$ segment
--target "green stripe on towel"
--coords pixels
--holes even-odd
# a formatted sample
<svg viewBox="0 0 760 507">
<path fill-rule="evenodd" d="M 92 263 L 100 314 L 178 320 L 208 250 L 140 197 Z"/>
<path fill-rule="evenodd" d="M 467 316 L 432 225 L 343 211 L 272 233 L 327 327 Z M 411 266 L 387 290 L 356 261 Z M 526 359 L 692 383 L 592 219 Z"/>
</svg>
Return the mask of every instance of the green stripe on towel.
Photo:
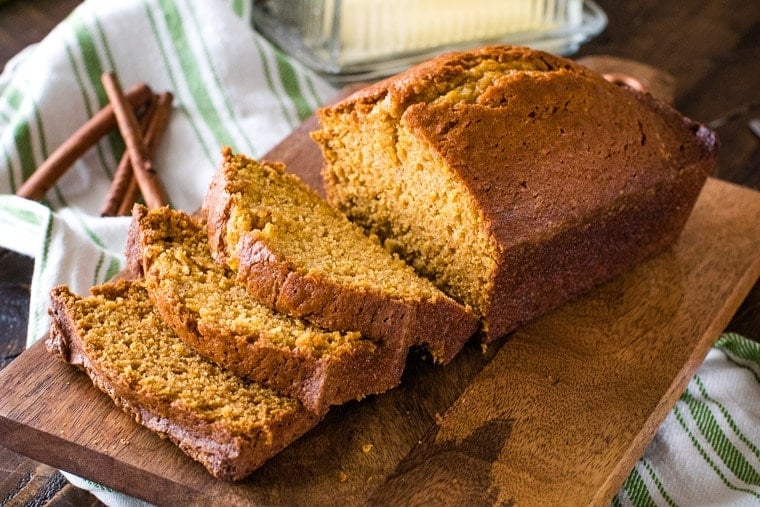
<svg viewBox="0 0 760 507">
<path fill-rule="evenodd" d="M 643 479 L 636 468 L 634 468 L 626 480 L 623 485 L 623 489 L 631 504 L 637 507 L 648 507 L 656 505 Z"/>
<path fill-rule="evenodd" d="M 225 88 L 216 72 L 214 63 L 210 55 L 209 49 L 204 38 L 200 37 L 198 41 L 201 47 L 205 64 L 206 71 L 210 76 L 215 88 L 216 93 L 228 116 L 231 124 L 237 132 L 236 139 L 246 146 L 239 146 L 237 150 L 244 150 L 253 157 L 257 156 L 256 151 L 242 127 L 229 98 L 225 92 Z M 193 31 L 201 33 L 201 26 L 191 6 L 184 2 L 185 8 L 187 11 L 192 25 Z"/>
<path fill-rule="evenodd" d="M 296 73 L 292 65 L 280 52 L 275 50 L 275 57 L 280 78 L 284 89 L 294 106 L 299 120 L 302 121 L 310 116 L 312 112 L 303 95 L 300 87 Z"/>
<path fill-rule="evenodd" d="M 208 143 L 207 137 L 201 133 L 201 127 L 194 116 L 189 113 L 183 103 L 190 101 L 185 96 L 184 88 L 181 88 L 180 79 L 176 74 L 173 68 L 172 60 L 169 55 L 169 48 L 160 33 L 157 20 L 154 14 L 156 7 L 146 0 L 144 4 L 146 17 L 151 27 L 152 35 L 161 54 L 163 65 L 171 84 L 174 95 L 180 105 L 178 112 L 184 116 L 188 121 L 190 125 L 197 143 L 202 147 L 208 163 L 213 165 L 216 161 L 217 145 L 212 149 Z"/>
<path fill-rule="evenodd" d="M 642 467 L 646 469 L 651 481 L 653 482 L 659 493 L 662 498 L 669 506 L 674 507 L 677 505 L 673 500 L 666 490 L 661 480 L 654 469 L 651 465 L 646 459 L 642 458 L 639 463 Z"/>
<path fill-rule="evenodd" d="M 70 66 L 74 75 L 80 90 L 81 101 L 84 106 L 87 117 L 91 118 L 97 110 L 101 108 L 103 103 L 98 97 L 98 92 L 102 90 L 102 86 L 99 74 L 95 83 L 91 74 L 91 70 L 87 71 L 87 64 L 81 60 L 86 60 L 83 55 L 86 50 L 82 49 L 82 45 L 87 43 L 82 39 L 86 37 L 81 33 L 84 29 L 80 29 L 81 23 L 73 23 L 69 26 L 72 30 L 71 34 L 75 41 L 81 58 L 77 58 L 71 44 L 67 41 L 65 47 Z M 113 174 L 112 163 L 108 161 L 102 147 L 102 143 L 97 143 L 95 146 L 101 168 L 110 180 Z M 81 62 L 85 68 L 85 73 L 87 77 L 94 89 L 96 97 L 94 101 L 91 99 L 85 83 L 85 76 L 83 76 L 79 66 Z M 112 133 L 109 138 L 113 137 L 116 134 Z M 111 149 L 114 150 L 113 144 L 111 144 Z M 121 145 L 123 152 L 123 142 Z"/>
<path fill-rule="evenodd" d="M 748 484 L 755 484 L 760 485 L 760 476 L 737 448 L 730 441 L 706 404 L 693 396 L 687 391 L 682 395 L 681 399 L 687 406 L 699 430 L 720 459 L 737 478 Z"/>
<path fill-rule="evenodd" d="M 227 130 L 225 121 L 221 118 L 217 109 L 209 97 L 209 90 L 204 86 L 202 72 L 198 65 L 195 57 L 191 52 L 192 45 L 185 27 L 183 19 L 174 2 L 167 0 L 157 0 L 171 35 L 171 42 L 175 47 L 175 53 L 182 71 L 186 87 L 190 92 L 191 97 L 204 122 L 214 137 L 216 146 L 228 145 L 234 145 L 234 136 Z"/>
<path fill-rule="evenodd" d="M 693 380 L 699 390 L 702 397 L 717 408 L 722 414 L 730 428 L 741 442 L 746 445 L 756 458 L 760 459 L 760 449 L 744 435 L 729 412 L 725 405 L 709 395 L 705 386 L 700 377 L 696 375 Z"/>
<path fill-rule="evenodd" d="M 53 214 L 49 213 L 47 217 L 47 223 L 45 228 L 43 244 L 39 257 L 35 259 L 35 272 L 41 273 L 47 270 L 50 252 L 50 244 L 52 240 L 54 221 Z M 31 308 L 33 312 L 31 322 L 36 329 L 43 316 L 44 309 L 36 305 Z M 47 295 L 38 294 L 30 296 L 32 301 L 43 301 L 47 300 Z M 32 284 L 32 287 L 37 287 L 38 291 L 42 291 L 43 284 Z"/>
<path fill-rule="evenodd" d="M 755 363 L 756 366 L 760 367 L 760 343 L 749 340 L 735 333 L 724 333 L 716 343 L 715 347 L 731 353 L 734 358 L 738 358 Z"/>
<path fill-rule="evenodd" d="M 689 438 L 694 448 L 703 459 L 707 465 L 711 468 L 720 479 L 726 487 L 732 490 L 746 493 L 760 499 L 760 492 L 733 484 L 726 476 L 720 468 L 709 455 L 700 443 L 698 439 L 690 429 L 683 416 L 678 404 L 673 409 L 673 413 L 685 433 Z"/>
</svg>

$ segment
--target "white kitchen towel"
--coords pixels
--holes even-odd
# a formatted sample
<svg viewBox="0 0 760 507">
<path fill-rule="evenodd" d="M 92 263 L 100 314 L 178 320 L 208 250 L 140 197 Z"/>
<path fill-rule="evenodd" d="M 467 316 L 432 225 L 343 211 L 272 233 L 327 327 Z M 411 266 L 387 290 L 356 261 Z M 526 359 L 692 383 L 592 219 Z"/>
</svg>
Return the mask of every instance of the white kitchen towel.
<svg viewBox="0 0 760 507">
<path fill-rule="evenodd" d="M 334 87 L 284 57 L 250 28 L 250 2 L 145 0 L 114 2 L 93 0 L 85 2 L 39 44 L 22 52 L 9 63 L 0 77 L 0 194 L 12 194 L 47 156 L 108 101 L 100 80 L 102 72 L 114 71 L 125 89 L 138 82 L 147 82 L 155 92 L 170 91 L 174 94 L 173 115 L 153 162 L 175 208 L 193 212 L 199 208 L 224 144 L 254 157 L 266 152 L 337 92 Z M 48 289 L 63 282 L 82 294 L 90 285 L 107 280 L 122 266 L 128 218 L 98 218 L 124 144 L 116 130 L 74 164 L 47 195 L 42 205 L 24 202 L 10 195 L 0 195 L 0 246 L 36 256 L 28 338 L 37 341 L 48 329 L 46 310 Z"/>
<path fill-rule="evenodd" d="M 661 427 L 614 500 L 613 505 L 649 506 L 654 505 L 685 506 L 760 506 L 760 344 L 733 333 L 725 333 L 718 340 Z"/>
<path fill-rule="evenodd" d="M 128 1 L 87 0 L 40 43 L 14 57 L 0 77 L 0 246 L 35 257 L 28 336 L 30 344 L 48 332 L 47 297 L 50 288 L 64 282 L 83 295 L 90 286 L 107 280 L 122 269 L 128 217 L 102 218 L 98 215 L 124 144 L 116 132 L 105 138 L 77 162 L 39 204 L 11 195 L 54 149 L 108 101 L 99 80 L 103 71 L 115 71 L 124 88 L 144 80 L 157 92 L 168 90 L 175 95 L 173 114 L 154 161 L 174 207 L 188 211 L 198 210 L 224 144 L 255 157 L 269 150 L 320 105 L 338 93 L 329 83 L 280 53 L 250 27 L 251 1 L 132 0 Z M 760 344 L 727 333 L 713 349 L 615 499 L 615 505 L 748 505 L 760 503 Z M 135 500 L 73 476 L 73 483 L 87 488 L 107 504 L 135 506 Z"/>
</svg>

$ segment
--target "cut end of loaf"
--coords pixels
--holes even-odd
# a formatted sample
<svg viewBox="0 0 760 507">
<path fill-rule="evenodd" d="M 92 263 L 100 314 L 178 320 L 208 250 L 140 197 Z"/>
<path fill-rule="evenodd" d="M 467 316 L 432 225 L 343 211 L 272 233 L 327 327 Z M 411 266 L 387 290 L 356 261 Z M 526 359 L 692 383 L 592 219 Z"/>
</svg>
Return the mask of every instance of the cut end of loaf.
<svg viewBox="0 0 760 507">
<path fill-rule="evenodd" d="M 486 340 L 494 339 L 595 285 L 630 268 L 674 240 L 682 226 L 714 161 L 714 144 L 707 146 L 687 119 L 650 96 L 618 86 L 570 60 L 525 48 L 495 46 L 446 54 L 369 87 L 332 106 L 317 111 L 321 129 L 311 134 L 324 154 L 323 178 L 329 202 L 380 239 L 452 297 L 472 306 L 482 318 Z M 649 226 L 660 221 L 672 226 L 660 232 Z M 665 195 L 672 194 L 670 207 L 663 205 Z M 627 236 L 616 232 L 613 227 L 629 229 Z M 525 267 L 547 261 L 534 271 Z M 646 214 L 646 224 L 636 214 Z"/>
</svg>

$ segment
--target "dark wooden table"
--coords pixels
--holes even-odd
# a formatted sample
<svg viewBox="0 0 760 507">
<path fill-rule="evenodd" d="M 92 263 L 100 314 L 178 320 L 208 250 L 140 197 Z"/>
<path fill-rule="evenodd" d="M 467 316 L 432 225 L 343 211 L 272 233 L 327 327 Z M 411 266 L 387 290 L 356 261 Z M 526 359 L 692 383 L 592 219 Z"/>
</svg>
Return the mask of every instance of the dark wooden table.
<svg viewBox="0 0 760 507">
<path fill-rule="evenodd" d="M 684 114 L 715 129 L 720 136 L 722 148 L 715 173 L 716 177 L 760 190 L 760 138 L 749 129 L 749 120 L 760 116 L 760 3 L 743 0 L 730 0 L 725 2 L 640 0 L 624 2 L 597 0 L 609 17 L 609 24 L 604 33 L 582 47 L 577 57 L 607 55 L 644 62 L 674 77 L 673 104 Z M 70 486 L 56 470 L 0 448 L 0 505 L 99 505 L 98 500 L 86 493 Z M 28 292 L 33 266 L 33 259 L 0 249 L 0 369 L 22 352 L 25 341 Z M 0 67 L 27 45 L 38 41 L 78 4 L 80 0 L 38 0 L 34 2 L 13 0 L 0 5 Z M 760 342 L 760 284 L 756 284 L 727 328 Z"/>
</svg>

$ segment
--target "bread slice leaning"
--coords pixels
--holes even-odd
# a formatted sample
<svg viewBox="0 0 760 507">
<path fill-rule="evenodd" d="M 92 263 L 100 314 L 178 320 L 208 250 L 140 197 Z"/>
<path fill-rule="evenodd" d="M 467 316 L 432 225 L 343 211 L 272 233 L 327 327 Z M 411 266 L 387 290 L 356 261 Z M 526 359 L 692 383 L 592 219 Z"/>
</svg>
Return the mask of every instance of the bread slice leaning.
<svg viewBox="0 0 760 507">
<path fill-rule="evenodd" d="M 185 213 L 167 207 L 151 210 L 137 204 L 133 210 L 133 219 L 128 236 L 127 256 L 130 269 L 135 275 L 142 275 L 150 297 L 162 317 L 185 342 L 204 356 L 240 375 L 297 398 L 310 410 L 320 414 L 333 405 L 379 393 L 396 386 L 400 381 L 409 348 L 402 340 L 373 341 L 356 332 L 326 331 L 303 320 L 278 313 L 254 300 L 242 285 L 236 281 L 234 272 L 214 260 L 209 251 L 205 226 Z"/>
<path fill-rule="evenodd" d="M 367 236 L 341 213 L 335 210 L 296 176 L 285 172 L 283 164 L 259 162 L 224 147 L 221 166 L 213 178 L 202 207 L 208 223 L 209 243 L 214 258 L 232 268 L 254 298 L 277 311 L 312 322 L 325 328 L 343 331 L 357 331 L 367 337 L 385 342 L 401 339 L 410 346 L 425 345 L 437 361 L 445 363 L 451 360 L 478 328 L 479 322 L 472 310 L 452 300 L 426 279 L 420 277 L 406 264 L 383 249 L 377 240 Z"/>
<path fill-rule="evenodd" d="M 242 479 L 319 422 L 319 415 L 305 409 L 295 398 L 284 396 L 253 382 L 242 379 L 204 359 L 181 341 L 156 312 L 143 286 L 137 282 L 124 280 L 93 287 L 91 296 L 81 297 L 74 294 L 64 285 L 51 290 L 50 314 L 52 318 L 51 332 L 46 344 L 49 351 L 64 361 L 86 372 L 96 387 L 110 396 L 116 405 L 132 416 L 140 424 L 168 438 L 190 457 L 198 461 L 215 477 L 227 480 Z"/>
</svg>

